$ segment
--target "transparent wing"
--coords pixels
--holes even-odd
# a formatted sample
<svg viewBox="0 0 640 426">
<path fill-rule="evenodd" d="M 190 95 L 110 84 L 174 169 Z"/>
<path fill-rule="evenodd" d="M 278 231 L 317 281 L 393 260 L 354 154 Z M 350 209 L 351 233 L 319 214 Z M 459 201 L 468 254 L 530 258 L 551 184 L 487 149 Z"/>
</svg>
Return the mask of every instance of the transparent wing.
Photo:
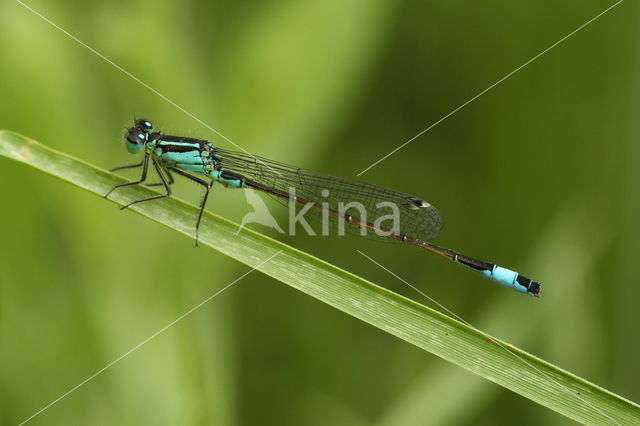
<svg viewBox="0 0 640 426">
<path fill-rule="evenodd" d="M 242 176 L 248 186 L 274 195 L 287 204 L 291 193 L 296 195 L 298 203 L 313 203 L 317 208 L 311 208 L 307 210 L 309 217 L 322 221 L 324 213 L 333 228 L 342 219 L 344 229 L 351 233 L 361 233 L 361 223 L 368 223 L 372 224 L 388 215 L 397 215 L 398 233 L 429 242 L 438 234 L 442 227 L 442 221 L 437 209 L 425 201 L 411 195 L 371 184 L 292 166 L 264 158 L 218 148 L 212 148 L 212 155 L 219 160 L 221 170 Z M 340 211 L 357 220 L 346 221 L 335 213 Z M 389 237 L 380 237 L 374 233 L 367 231 L 366 236 L 376 239 L 383 238 L 389 241 Z M 392 218 L 381 222 L 388 230 L 392 223 Z"/>
</svg>

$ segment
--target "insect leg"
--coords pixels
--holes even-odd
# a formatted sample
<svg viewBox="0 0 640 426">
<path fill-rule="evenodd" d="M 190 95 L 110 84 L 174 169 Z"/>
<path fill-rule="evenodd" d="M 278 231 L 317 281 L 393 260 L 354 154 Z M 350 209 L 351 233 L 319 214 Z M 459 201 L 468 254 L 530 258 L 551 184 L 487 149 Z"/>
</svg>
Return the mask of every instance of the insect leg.
<svg viewBox="0 0 640 426">
<path fill-rule="evenodd" d="M 107 198 L 111 192 L 118 188 L 127 186 L 134 185 L 144 182 L 146 179 L 148 167 L 149 154 L 146 152 L 144 158 L 141 164 L 142 168 L 142 173 L 140 179 L 137 181 L 122 183 L 115 186 L 106 194 L 105 194 L 104 198 Z M 124 166 L 124 168 L 134 167 L 132 166 Z M 111 169 L 114 170 L 116 169 Z"/>
<path fill-rule="evenodd" d="M 151 160 L 159 176 L 166 191 L 166 194 L 162 194 L 149 197 L 133 201 L 126 205 L 121 207 L 121 210 L 129 207 L 134 204 L 142 202 L 154 200 L 163 198 L 167 197 L 171 195 L 171 188 L 169 183 L 164 175 L 164 173 L 161 167 L 156 159 Z M 135 183 L 140 183 L 139 181 Z"/>
<path fill-rule="evenodd" d="M 202 179 L 198 177 L 194 176 L 179 169 L 175 168 L 171 170 L 205 187 L 206 191 L 200 204 L 200 210 L 197 221 L 196 226 L 196 240 L 195 244 L 198 245 L 198 236 L 200 223 L 202 218 L 211 187 L 213 186 L 213 182 Z"/>
</svg>

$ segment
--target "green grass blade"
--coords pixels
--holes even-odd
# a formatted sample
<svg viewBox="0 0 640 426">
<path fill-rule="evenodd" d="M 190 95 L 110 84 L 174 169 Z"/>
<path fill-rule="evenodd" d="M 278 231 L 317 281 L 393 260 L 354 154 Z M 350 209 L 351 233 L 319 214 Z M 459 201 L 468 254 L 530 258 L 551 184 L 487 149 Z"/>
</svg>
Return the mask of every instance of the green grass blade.
<svg viewBox="0 0 640 426">
<path fill-rule="evenodd" d="M 237 234 L 239 226 L 214 214 L 205 213 L 200 232 L 200 242 L 252 267 L 259 265 L 274 255 L 272 260 L 259 267 L 260 271 L 276 279 L 372 325 L 568 417 L 586 424 L 640 424 L 640 406 L 529 354 L 495 339 L 489 340 L 488 336 L 438 312 L 385 289 L 312 256 L 248 229 L 244 229 Z M 0 155 L 24 163 L 101 196 L 116 184 L 123 182 L 122 178 L 12 132 L 0 130 Z M 192 237 L 197 213 L 196 207 L 172 198 L 133 206 L 131 210 L 179 232 Z M 122 203 L 154 194 L 153 190 L 140 186 L 133 186 L 114 192 L 109 199 Z"/>
</svg>

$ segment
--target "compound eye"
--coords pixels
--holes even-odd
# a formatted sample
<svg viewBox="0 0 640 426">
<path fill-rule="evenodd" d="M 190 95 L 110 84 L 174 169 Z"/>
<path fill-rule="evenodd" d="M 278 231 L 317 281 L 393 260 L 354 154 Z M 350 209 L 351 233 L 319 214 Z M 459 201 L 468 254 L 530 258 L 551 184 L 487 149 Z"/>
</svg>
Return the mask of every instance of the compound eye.
<svg viewBox="0 0 640 426">
<path fill-rule="evenodd" d="M 143 132 L 129 132 L 127 135 L 126 139 L 128 143 L 135 144 L 144 144 L 147 140 L 147 134 Z"/>
<path fill-rule="evenodd" d="M 134 127 L 140 130 L 145 131 L 150 131 L 153 129 L 153 125 L 151 121 L 144 119 L 138 119 L 135 121 L 135 125 Z"/>
</svg>

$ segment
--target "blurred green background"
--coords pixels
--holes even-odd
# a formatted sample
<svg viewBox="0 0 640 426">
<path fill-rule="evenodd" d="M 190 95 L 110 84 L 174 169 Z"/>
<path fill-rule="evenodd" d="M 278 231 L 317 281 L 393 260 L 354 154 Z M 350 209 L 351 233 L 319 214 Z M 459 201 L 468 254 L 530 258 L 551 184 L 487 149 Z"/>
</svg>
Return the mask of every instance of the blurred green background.
<svg viewBox="0 0 640 426">
<path fill-rule="evenodd" d="M 636 270 L 640 241 L 638 110 L 640 102 L 639 5 L 626 1 L 366 173 L 360 178 L 423 197 L 438 206 L 447 223 L 437 243 L 517 270 L 544 283 L 542 299 L 536 300 L 503 289 L 461 268 L 413 248 L 358 239 L 282 237 L 257 224 L 252 227 L 417 300 L 430 303 L 354 251 L 360 249 L 474 325 L 632 400 L 640 400 L 639 280 Z M 614 3 L 605 1 L 450 2 L 334 1 L 217 1 L 51 2 L 32 0 L 29 5 L 247 150 L 279 161 L 352 177 Z M 406 425 L 443 424 L 572 424 L 567 419 L 255 272 L 31 421 L 31 424 Z M 243 273 L 247 268 L 174 232 L 34 170 L 0 158 L 1 213 L 0 278 L 2 289 L 1 424 L 19 423 Z M 122 147 L 122 134 L 134 116 L 151 118 L 164 132 L 206 138 L 227 149 L 233 146 L 14 1 L 0 4 L 0 128 L 14 130 L 104 168 L 136 162 Z M 208 209 L 238 222 L 250 210 L 241 192 L 216 187 Z M 182 181 L 176 183 L 175 196 L 197 202 L 201 189 Z M 286 209 L 272 209 L 285 222 Z"/>
</svg>

